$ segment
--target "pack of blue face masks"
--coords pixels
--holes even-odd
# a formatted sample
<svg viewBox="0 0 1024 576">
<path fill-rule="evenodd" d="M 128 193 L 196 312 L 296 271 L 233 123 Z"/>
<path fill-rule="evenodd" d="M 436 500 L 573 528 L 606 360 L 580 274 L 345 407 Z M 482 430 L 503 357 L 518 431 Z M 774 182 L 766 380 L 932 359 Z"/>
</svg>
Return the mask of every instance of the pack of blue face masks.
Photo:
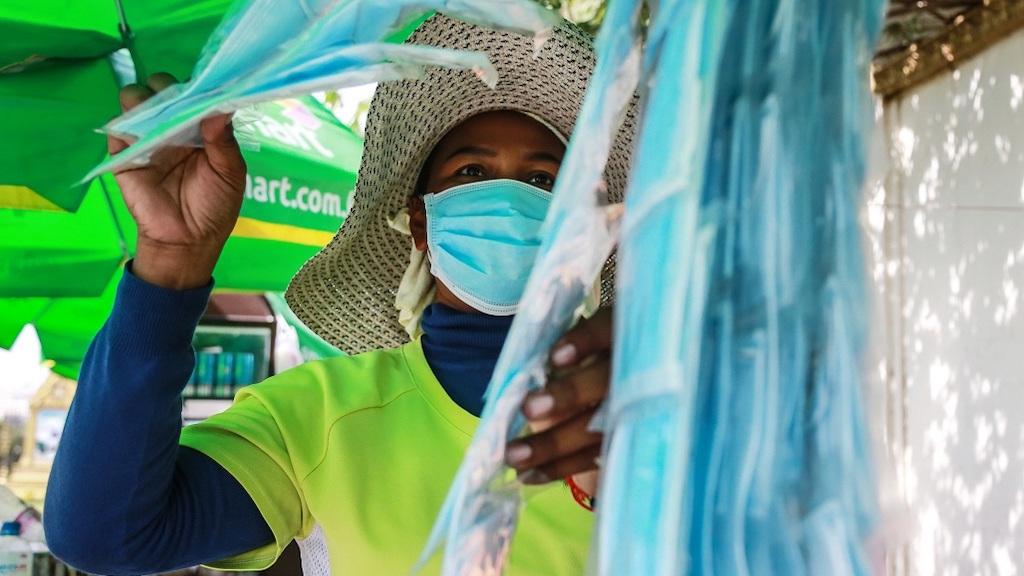
<svg viewBox="0 0 1024 576">
<path fill-rule="evenodd" d="M 198 122 L 212 115 L 233 112 L 253 104 L 368 83 L 420 76 L 425 65 L 473 69 L 490 85 L 497 81 L 496 73 L 484 54 L 391 43 L 384 41 L 432 11 L 439 11 L 467 22 L 510 31 L 534 34 L 542 41 L 558 17 L 528 0 L 390 0 L 386 2 L 367 0 L 238 0 L 205 46 L 190 81 L 165 90 L 104 127 L 105 132 L 136 143 L 91 171 L 86 180 L 107 171 L 124 166 L 145 164 L 154 151 L 169 145 L 201 145 Z"/>
<path fill-rule="evenodd" d="M 860 380 L 866 304 L 857 212 L 863 173 L 862 131 L 870 119 L 866 69 L 884 10 L 881 0 L 755 0 L 751 2 L 687 0 L 648 1 L 651 17 L 641 56 L 637 24 L 641 2 L 611 0 L 598 40 L 598 66 L 559 177 L 545 241 L 491 386 L 480 429 L 439 519 L 431 546 L 447 538 L 445 575 L 496 573 L 515 527 L 518 493 L 502 477 L 501 448 L 522 423 L 517 410 L 526 389 L 543 381 L 542 358 L 580 300 L 575 284 L 556 292 L 557 256 L 607 220 L 593 208 L 591 175 L 599 174 L 603 150 L 639 75 L 643 100 L 641 129 L 622 222 L 618 262 L 613 382 L 604 423 L 606 442 L 590 573 L 602 575 L 870 574 L 864 543 L 876 524 L 876 494 Z"/>
</svg>

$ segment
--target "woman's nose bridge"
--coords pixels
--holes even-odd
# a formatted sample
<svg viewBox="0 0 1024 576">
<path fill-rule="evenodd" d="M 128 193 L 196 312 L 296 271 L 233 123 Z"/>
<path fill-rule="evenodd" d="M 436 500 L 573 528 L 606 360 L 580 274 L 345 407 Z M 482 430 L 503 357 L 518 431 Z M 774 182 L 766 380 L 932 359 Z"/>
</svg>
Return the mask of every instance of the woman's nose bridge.
<svg viewBox="0 0 1024 576">
<path fill-rule="evenodd" d="M 519 154 L 511 151 L 503 151 L 494 158 L 495 164 L 492 173 L 494 179 L 504 179 L 519 180 L 529 168 Z"/>
</svg>

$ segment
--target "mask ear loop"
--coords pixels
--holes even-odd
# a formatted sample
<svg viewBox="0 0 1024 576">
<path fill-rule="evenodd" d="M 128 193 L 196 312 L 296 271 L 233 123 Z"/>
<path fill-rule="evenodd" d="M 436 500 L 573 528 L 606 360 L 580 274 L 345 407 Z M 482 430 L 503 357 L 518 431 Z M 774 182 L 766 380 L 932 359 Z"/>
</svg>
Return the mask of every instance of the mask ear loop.
<svg viewBox="0 0 1024 576">
<path fill-rule="evenodd" d="M 411 250 L 410 255 L 410 263 L 403 276 L 396 294 L 395 306 L 399 312 L 398 320 L 413 341 L 423 334 L 420 325 L 423 311 L 427 305 L 433 303 L 436 297 L 434 279 L 430 272 L 427 251 L 418 250 L 412 237 L 410 226 L 410 216 L 407 208 L 402 208 L 394 217 L 387 219 L 390 227 L 410 237 Z"/>
</svg>

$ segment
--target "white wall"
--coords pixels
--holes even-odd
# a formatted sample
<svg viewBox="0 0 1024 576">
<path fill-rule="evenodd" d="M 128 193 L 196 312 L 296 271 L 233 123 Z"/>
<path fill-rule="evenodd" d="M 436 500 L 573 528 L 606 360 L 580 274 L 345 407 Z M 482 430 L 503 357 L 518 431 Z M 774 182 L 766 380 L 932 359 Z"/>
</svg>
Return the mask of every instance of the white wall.
<svg viewBox="0 0 1024 576">
<path fill-rule="evenodd" d="M 894 557 L 889 571 L 917 575 L 1024 575 L 1024 305 L 1020 299 L 1024 284 L 1024 31 L 1019 31 L 952 71 L 880 107 L 880 126 L 871 149 L 873 172 L 866 213 L 874 278 L 881 297 L 875 341 L 879 354 L 872 369 L 887 391 L 881 403 L 888 453 L 895 465 L 894 484 L 909 504 L 909 524 L 890 518 L 889 530 L 910 535 L 905 556 Z"/>
</svg>

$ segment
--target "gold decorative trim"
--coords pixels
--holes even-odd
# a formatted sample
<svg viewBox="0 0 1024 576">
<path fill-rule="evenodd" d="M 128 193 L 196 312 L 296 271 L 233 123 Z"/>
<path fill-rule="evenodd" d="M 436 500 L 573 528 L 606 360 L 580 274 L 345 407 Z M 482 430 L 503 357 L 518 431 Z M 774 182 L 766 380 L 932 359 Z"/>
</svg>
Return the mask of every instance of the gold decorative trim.
<svg viewBox="0 0 1024 576">
<path fill-rule="evenodd" d="M 920 84 L 941 73 L 954 70 L 961 64 L 1012 33 L 1024 27 L 1024 0 L 988 0 L 984 5 L 966 12 L 956 17 L 945 33 L 917 44 L 912 44 L 901 54 L 890 56 L 884 63 L 872 65 L 872 85 L 873 91 L 887 99 L 891 99 L 907 89 Z"/>
</svg>

